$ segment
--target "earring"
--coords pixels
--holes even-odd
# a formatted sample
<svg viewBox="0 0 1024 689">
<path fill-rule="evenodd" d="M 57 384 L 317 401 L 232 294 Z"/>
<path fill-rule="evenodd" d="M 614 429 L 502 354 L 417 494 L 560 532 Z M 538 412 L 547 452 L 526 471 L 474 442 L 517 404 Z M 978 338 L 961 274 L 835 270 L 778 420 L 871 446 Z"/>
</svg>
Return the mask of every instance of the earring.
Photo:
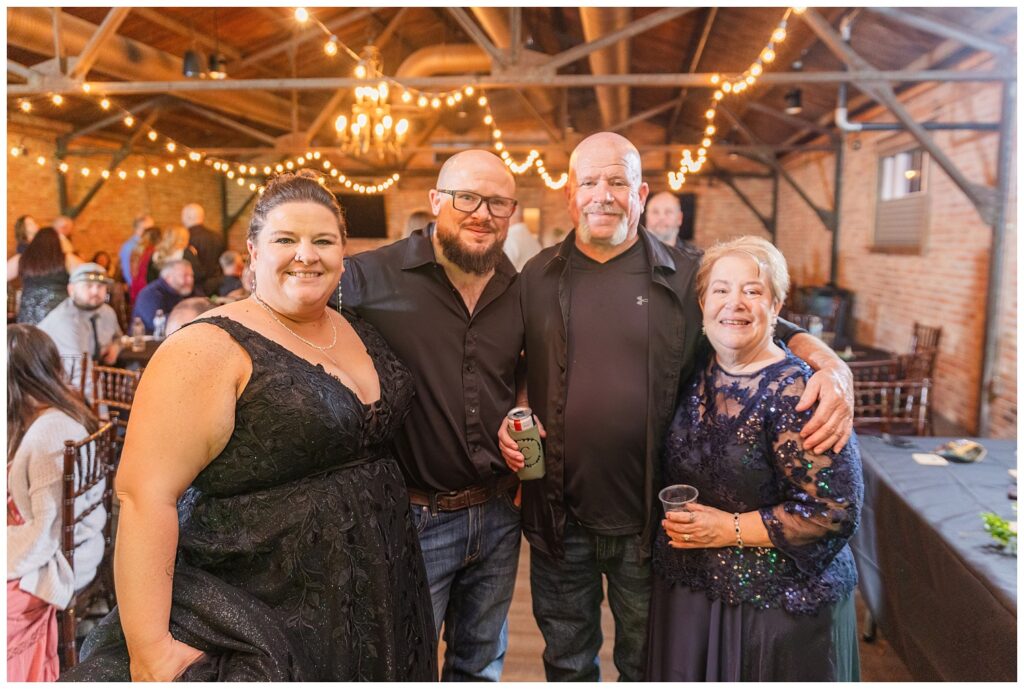
<svg viewBox="0 0 1024 689">
<path fill-rule="evenodd" d="M 701 334 L 706 336 L 706 328 L 703 324 L 701 327 Z"/>
<path fill-rule="evenodd" d="M 342 296 L 342 284 L 341 279 L 339 279 L 338 288 L 338 297 L 337 310 L 341 314 L 343 301 Z"/>
</svg>

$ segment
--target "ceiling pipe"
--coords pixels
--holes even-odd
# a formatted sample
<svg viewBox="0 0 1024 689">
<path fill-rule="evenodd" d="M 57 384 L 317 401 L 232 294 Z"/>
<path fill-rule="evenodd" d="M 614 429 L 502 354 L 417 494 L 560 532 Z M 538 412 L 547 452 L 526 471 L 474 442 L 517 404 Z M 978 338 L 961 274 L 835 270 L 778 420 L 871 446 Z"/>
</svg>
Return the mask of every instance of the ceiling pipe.
<svg viewBox="0 0 1024 689">
<path fill-rule="evenodd" d="M 113 36 L 105 43 L 97 56 L 91 69 L 117 78 L 132 81 L 182 81 L 181 72 L 182 58 L 121 36 Z M 288 102 L 269 93 L 221 93 L 179 92 L 179 97 L 213 108 L 281 129 L 289 129 Z M 50 55 L 53 51 L 53 30 L 50 11 L 46 8 L 20 7 L 7 10 L 8 41 L 12 45 L 42 55 Z M 64 51 L 69 55 L 80 55 L 99 26 L 63 12 L 61 19 L 61 29 Z"/>
<path fill-rule="evenodd" d="M 625 7 L 579 7 L 585 41 L 590 42 L 627 25 L 631 19 L 631 8 Z M 604 129 L 609 129 L 615 124 L 628 118 L 630 114 L 630 93 L 628 86 L 595 88 Z M 592 53 L 588 56 L 592 73 L 596 75 L 623 74 L 630 72 L 630 41 L 623 40 L 610 47 Z"/>
<path fill-rule="evenodd" d="M 406 78 L 444 74 L 464 74 L 478 72 L 491 72 L 491 60 L 484 50 L 475 44 L 449 44 L 445 45 L 429 46 L 418 50 L 409 55 L 396 70 L 395 78 L 399 80 Z"/>
<path fill-rule="evenodd" d="M 499 48 L 508 51 L 511 47 L 511 32 L 509 12 L 507 8 L 489 7 L 472 7 L 471 11 L 491 40 Z M 546 115 L 554 111 L 557 105 L 556 99 L 545 89 L 530 89 L 523 92 L 536 110 L 542 115 Z M 519 63 L 525 65 L 540 64 L 551 57 L 540 52 L 526 49 L 520 46 L 519 57 Z"/>
</svg>

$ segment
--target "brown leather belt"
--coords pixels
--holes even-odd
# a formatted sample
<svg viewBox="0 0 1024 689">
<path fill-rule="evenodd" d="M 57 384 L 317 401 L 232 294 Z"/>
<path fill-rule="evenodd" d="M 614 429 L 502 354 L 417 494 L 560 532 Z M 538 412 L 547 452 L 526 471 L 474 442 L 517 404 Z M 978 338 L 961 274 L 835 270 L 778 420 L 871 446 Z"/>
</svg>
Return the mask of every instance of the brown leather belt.
<svg viewBox="0 0 1024 689">
<path fill-rule="evenodd" d="M 429 492 L 410 487 L 407 490 L 411 504 L 430 507 L 432 513 L 456 511 L 485 503 L 503 491 L 509 490 L 518 485 L 520 479 L 514 474 L 506 474 L 489 483 L 470 486 L 460 490 L 447 492 Z"/>
</svg>

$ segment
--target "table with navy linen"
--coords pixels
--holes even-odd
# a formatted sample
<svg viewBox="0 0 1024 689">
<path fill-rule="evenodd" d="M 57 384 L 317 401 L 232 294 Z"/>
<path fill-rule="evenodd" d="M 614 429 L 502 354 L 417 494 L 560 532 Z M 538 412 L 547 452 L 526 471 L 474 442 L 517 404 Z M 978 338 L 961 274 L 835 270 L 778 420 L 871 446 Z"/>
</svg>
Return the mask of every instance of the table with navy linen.
<svg viewBox="0 0 1024 689">
<path fill-rule="evenodd" d="M 1007 471 L 1016 468 L 1016 440 L 975 439 L 989 451 L 983 461 L 974 464 L 922 465 L 914 461 L 912 453 L 929 453 L 950 438 L 911 437 L 912 448 L 897 448 L 876 437 L 860 437 L 865 480 L 865 501 L 860 529 L 852 541 L 863 599 L 882 632 L 917 681 L 1014 681 L 1016 677 L 1016 557 L 998 549 L 983 527 L 981 513 L 990 511 L 1015 522 L 1016 513 L 1008 492 L 1015 481 Z"/>
</svg>

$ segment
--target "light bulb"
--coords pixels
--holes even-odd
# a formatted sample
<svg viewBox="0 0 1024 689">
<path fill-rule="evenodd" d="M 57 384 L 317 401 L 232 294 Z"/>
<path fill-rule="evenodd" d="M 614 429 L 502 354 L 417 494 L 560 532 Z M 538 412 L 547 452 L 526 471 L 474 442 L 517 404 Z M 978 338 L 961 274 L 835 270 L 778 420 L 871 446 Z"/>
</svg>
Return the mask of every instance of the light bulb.
<svg viewBox="0 0 1024 689">
<path fill-rule="evenodd" d="M 374 127 L 374 133 L 377 138 L 383 138 L 384 132 L 384 127 L 382 123 L 378 122 Z"/>
<path fill-rule="evenodd" d="M 488 125 L 492 124 L 494 120 L 493 121 L 493 117 L 489 114 L 484 117 L 483 122 Z"/>
<path fill-rule="evenodd" d="M 44 156 L 40 155 L 41 156 L 38 156 L 36 160 L 37 164 L 41 165 L 45 165 L 46 159 Z"/>
<path fill-rule="evenodd" d="M 59 166 L 59 170 L 63 173 L 65 173 L 69 170 L 69 166 L 66 162 L 62 162 Z"/>
<path fill-rule="evenodd" d="M 714 125 L 708 125 L 705 130 L 705 134 L 708 136 L 713 136 L 716 130 L 716 129 Z"/>
<path fill-rule="evenodd" d="M 432 108 L 437 109 L 440 107 L 441 103 L 440 99 L 436 97 L 435 97 L 431 100 L 431 104 L 430 102 Z"/>
<path fill-rule="evenodd" d="M 304 8 L 300 7 L 295 9 L 294 15 L 296 20 L 301 24 L 303 24 L 308 21 L 310 16 L 308 11 Z"/>
<path fill-rule="evenodd" d="M 705 117 L 710 120 L 710 119 L 714 119 L 716 112 L 714 108 L 709 108 L 705 113 Z"/>
<path fill-rule="evenodd" d="M 32 109 L 32 105 L 30 101 L 26 100 L 22 100 L 19 105 L 20 109 L 24 112 L 30 112 Z"/>
<path fill-rule="evenodd" d="M 725 93 L 730 93 L 732 90 L 732 86 L 731 82 L 726 81 L 728 82 L 723 83 L 722 86 L 721 90 Z"/>
<path fill-rule="evenodd" d="M 86 82 L 82 84 L 82 91 L 87 94 L 91 92 L 91 86 L 92 85 L 87 82 Z"/>
<path fill-rule="evenodd" d="M 332 177 L 337 177 L 339 173 L 337 169 L 332 167 L 330 170 L 330 173 Z"/>
<path fill-rule="evenodd" d="M 187 162 L 184 158 L 180 158 L 179 160 L 178 158 L 178 164 L 181 168 L 185 168 L 187 164 Z"/>
<path fill-rule="evenodd" d="M 724 94 L 722 90 L 716 90 L 713 96 L 716 101 L 721 101 L 724 96 Z"/>
<path fill-rule="evenodd" d="M 348 124 L 348 119 L 343 115 L 341 115 L 336 118 L 335 123 L 335 128 L 337 132 L 342 133 L 346 128 Z"/>
<path fill-rule="evenodd" d="M 417 105 L 422 108 L 426 107 L 429 102 L 426 96 L 420 95 L 417 101 Z"/>
<path fill-rule="evenodd" d="M 64 100 L 63 96 L 60 94 L 53 94 L 51 100 L 54 105 L 59 107 L 63 104 Z"/>
<path fill-rule="evenodd" d="M 761 55 L 762 61 L 766 63 L 771 63 L 775 59 L 776 55 L 772 48 L 766 48 Z"/>
<path fill-rule="evenodd" d="M 166 163 L 165 168 L 169 173 L 174 171 L 174 165 L 171 163 Z"/>
<path fill-rule="evenodd" d="M 712 140 L 708 137 L 704 137 L 701 142 L 702 147 L 710 147 L 712 143 Z"/>
<path fill-rule="evenodd" d="M 141 169 L 137 169 L 137 175 L 140 179 L 144 178 L 146 174 L 145 170 Z"/>
<path fill-rule="evenodd" d="M 487 105 L 488 100 L 487 100 L 486 96 L 481 96 L 478 100 L 478 105 L 482 107 Z"/>
<path fill-rule="evenodd" d="M 773 42 L 777 42 L 776 43 L 784 41 L 786 39 L 787 35 L 786 29 L 784 27 L 780 26 L 773 32 L 772 37 Z"/>
<path fill-rule="evenodd" d="M 453 96 L 448 96 L 445 101 L 447 106 L 450 107 L 454 106 L 455 101 Z"/>
<path fill-rule="evenodd" d="M 150 130 L 147 135 L 147 138 L 151 141 L 155 141 L 158 137 L 156 131 L 152 130 Z"/>
<path fill-rule="evenodd" d="M 122 170 L 119 170 L 117 174 L 118 174 L 119 179 L 124 180 L 126 179 L 127 175 L 126 171 Z"/>
<path fill-rule="evenodd" d="M 464 90 L 465 95 L 467 96 L 471 96 L 474 94 L 475 90 L 473 86 L 466 86 Z"/>
<path fill-rule="evenodd" d="M 107 110 L 110 108 L 111 103 L 110 103 L 109 99 L 105 98 L 104 98 L 100 101 L 100 105 L 102 109 Z"/>
<path fill-rule="evenodd" d="M 501 138 L 502 134 L 501 130 L 496 128 L 492 130 L 492 136 L 497 139 Z"/>
<path fill-rule="evenodd" d="M 407 132 L 409 128 L 409 122 L 406 118 L 401 118 L 398 122 L 395 129 L 396 133 L 399 137 L 404 136 Z"/>
<path fill-rule="evenodd" d="M 364 113 L 359 113 L 358 117 L 356 122 L 360 128 L 366 126 L 368 123 L 368 116 Z"/>
<path fill-rule="evenodd" d="M 102 178 L 106 180 L 110 177 L 110 171 L 105 169 L 100 173 Z"/>
<path fill-rule="evenodd" d="M 324 51 L 326 55 L 330 57 L 334 57 L 338 52 L 338 45 L 337 38 L 332 35 L 328 41 L 324 45 Z"/>
<path fill-rule="evenodd" d="M 305 157 L 301 156 L 296 160 L 297 164 L 301 166 L 302 165 L 306 162 Z"/>
<path fill-rule="evenodd" d="M 166 149 L 170 152 L 174 152 L 176 148 L 176 144 L 173 142 L 168 142 L 166 145 Z"/>
<path fill-rule="evenodd" d="M 761 75 L 763 71 L 761 64 L 757 63 L 751 64 L 750 71 L 751 75 L 756 76 L 754 77 Z"/>
<path fill-rule="evenodd" d="M 367 72 L 366 68 L 364 64 L 360 63 L 355 67 L 354 74 L 356 78 L 362 79 L 366 77 Z"/>
<path fill-rule="evenodd" d="M 154 176 L 158 176 L 160 171 L 158 170 L 160 169 L 155 166 L 154 166 L 150 168 L 150 173 Z"/>
<path fill-rule="evenodd" d="M 412 101 L 413 98 L 410 92 L 406 91 L 403 91 L 401 98 L 404 103 L 408 103 Z"/>
</svg>

